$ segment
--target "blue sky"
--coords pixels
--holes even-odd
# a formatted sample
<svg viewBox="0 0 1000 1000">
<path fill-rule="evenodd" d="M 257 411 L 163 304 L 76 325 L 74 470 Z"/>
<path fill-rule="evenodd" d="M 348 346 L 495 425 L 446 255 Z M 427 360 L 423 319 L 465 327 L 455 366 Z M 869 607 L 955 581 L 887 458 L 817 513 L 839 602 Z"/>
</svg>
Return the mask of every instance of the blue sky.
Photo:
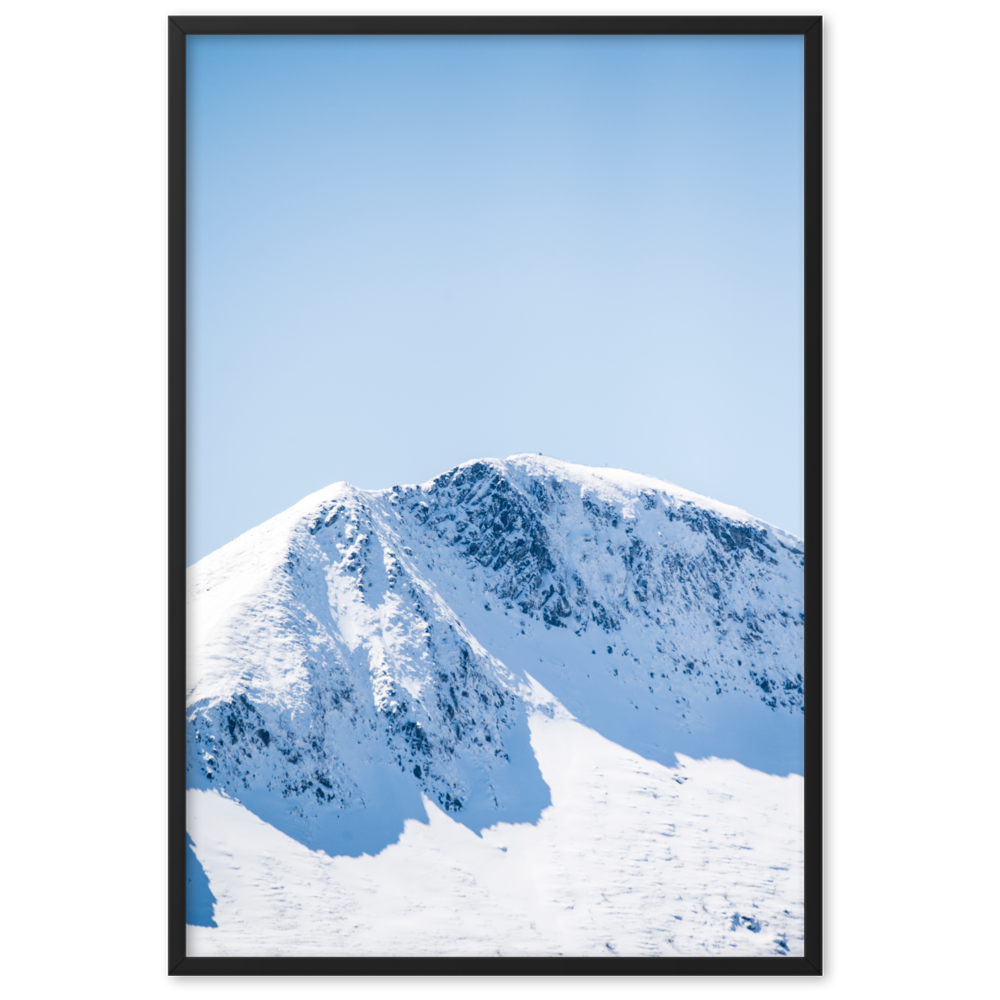
<svg viewBox="0 0 1000 1000">
<path fill-rule="evenodd" d="M 401 38 L 190 36 L 188 44 L 189 132 L 189 563 L 338 479 L 369 489 L 424 481 L 465 460 L 526 452 L 646 473 L 736 505 L 798 534 L 803 534 L 802 487 L 802 39 L 797 37 Z"/>
</svg>

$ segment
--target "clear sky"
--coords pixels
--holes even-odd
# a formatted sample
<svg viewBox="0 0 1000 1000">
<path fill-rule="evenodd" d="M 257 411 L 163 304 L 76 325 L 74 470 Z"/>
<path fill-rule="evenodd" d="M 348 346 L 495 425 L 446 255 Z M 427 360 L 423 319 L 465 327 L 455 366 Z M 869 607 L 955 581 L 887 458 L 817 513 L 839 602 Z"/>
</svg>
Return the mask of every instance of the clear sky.
<svg viewBox="0 0 1000 1000">
<path fill-rule="evenodd" d="M 465 460 L 526 452 L 646 473 L 735 505 L 802 536 L 803 528 L 802 394 L 803 44 L 799 37 L 397 38 L 192 36 L 187 39 L 189 104 L 189 559 L 190 563 L 327 484 L 344 479 L 366 490 L 425 481 Z"/>
</svg>

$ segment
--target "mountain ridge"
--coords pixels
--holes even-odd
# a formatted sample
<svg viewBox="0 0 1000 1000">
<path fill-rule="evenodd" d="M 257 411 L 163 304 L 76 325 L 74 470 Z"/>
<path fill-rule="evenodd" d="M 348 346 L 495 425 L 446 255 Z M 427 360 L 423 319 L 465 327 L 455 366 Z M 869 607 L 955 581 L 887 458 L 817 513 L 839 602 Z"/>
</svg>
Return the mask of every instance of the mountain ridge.
<svg viewBox="0 0 1000 1000">
<path fill-rule="evenodd" d="M 297 840 L 332 853 L 370 852 L 391 841 L 408 815 L 422 815 L 421 794 L 471 828 L 536 820 L 550 799 L 528 744 L 525 708 L 533 676 L 578 719 L 624 746 L 671 766 L 675 755 L 731 757 L 772 772 L 801 770 L 803 542 L 741 510 L 646 476 L 522 455 L 467 462 L 423 484 L 366 492 L 340 482 L 316 493 L 206 557 L 189 570 L 189 785 L 222 788 Z"/>
</svg>

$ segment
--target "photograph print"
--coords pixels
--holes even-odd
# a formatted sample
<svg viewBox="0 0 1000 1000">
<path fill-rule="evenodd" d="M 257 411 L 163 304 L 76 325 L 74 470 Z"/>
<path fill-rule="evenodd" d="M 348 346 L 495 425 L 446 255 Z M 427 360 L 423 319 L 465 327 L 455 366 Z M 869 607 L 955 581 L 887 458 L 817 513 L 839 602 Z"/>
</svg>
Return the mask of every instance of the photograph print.
<svg viewBox="0 0 1000 1000">
<path fill-rule="evenodd" d="M 281 971 L 347 971 L 338 961 L 440 960 L 426 968 L 518 972 L 518 960 L 545 959 L 557 974 L 586 958 L 595 972 L 818 972 L 818 742 L 819 680 L 818 349 L 818 231 L 807 220 L 820 195 L 808 162 L 820 20 L 812 18 L 677 19 L 481 19 L 328 19 L 176 18 L 171 25 L 171 305 L 172 383 L 172 737 L 172 860 L 184 849 L 183 881 L 173 860 L 172 971 L 247 971 L 249 959 L 286 959 Z"/>
</svg>

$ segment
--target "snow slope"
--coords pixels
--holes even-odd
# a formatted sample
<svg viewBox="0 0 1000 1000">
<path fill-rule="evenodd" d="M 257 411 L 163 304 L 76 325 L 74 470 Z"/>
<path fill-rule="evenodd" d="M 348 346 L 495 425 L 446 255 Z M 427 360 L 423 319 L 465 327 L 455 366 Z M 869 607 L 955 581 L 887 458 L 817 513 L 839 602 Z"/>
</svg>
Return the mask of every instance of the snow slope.
<svg viewBox="0 0 1000 1000">
<path fill-rule="evenodd" d="M 404 850 L 427 851 L 427 838 L 468 836 L 476 884 L 490 884 L 478 848 L 489 830 L 523 830 L 526 869 L 554 876 L 561 837 L 595 809 L 595 785 L 556 802 L 558 768 L 540 748 L 539 702 L 550 706 L 573 753 L 586 757 L 589 738 L 610 749 L 600 771 L 617 776 L 622 755 L 677 788 L 677 753 L 706 776 L 704 788 L 735 780 L 738 809 L 749 809 L 766 787 L 784 804 L 802 766 L 802 544 L 799 540 L 742 512 L 659 481 L 618 470 L 584 468 L 535 455 L 466 463 L 426 484 L 370 493 L 336 483 L 207 557 L 189 570 L 189 780 L 197 806 L 189 819 L 195 849 L 212 885 L 218 929 L 199 928 L 198 936 L 228 948 L 227 912 L 240 924 L 246 905 L 240 881 L 212 852 L 256 841 L 258 827 L 319 865 L 373 864 Z M 801 813 L 780 810 L 784 844 L 799 843 L 783 867 L 754 862 L 742 847 L 728 861 L 747 873 L 747 885 L 782 902 L 780 913 L 801 911 Z M 591 948 L 585 921 L 572 932 L 525 937 L 523 899 L 513 907 L 509 935 L 490 930 L 490 948 Z M 735 930 L 711 907 L 710 927 L 684 947 L 725 948 L 751 914 L 736 913 Z M 724 845 L 722 813 L 708 812 L 704 834 L 684 841 L 695 854 Z M 684 798 L 649 824 L 689 822 L 694 801 Z M 623 867 L 600 868 L 592 880 L 604 893 L 630 867 L 616 848 Z M 296 928 L 300 940 L 331 941 L 329 920 Z M 780 923 L 776 910 L 767 921 L 790 949 L 802 928 Z M 606 787 L 627 815 L 639 807 L 613 780 Z M 628 937 L 633 954 L 676 946 Z M 780 893 L 765 875 L 778 870 L 797 873 Z M 760 928 L 742 935 L 752 950 L 763 948 Z M 646 841 L 645 826 L 628 838 L 629 852 Z M 362 944 L 337 931 L 336 940 L 355 952 Z M 441 870 L 442 892 L 455 872 Z M 206 809 L 217 825 L 200 822 Z"/>
</svg>

